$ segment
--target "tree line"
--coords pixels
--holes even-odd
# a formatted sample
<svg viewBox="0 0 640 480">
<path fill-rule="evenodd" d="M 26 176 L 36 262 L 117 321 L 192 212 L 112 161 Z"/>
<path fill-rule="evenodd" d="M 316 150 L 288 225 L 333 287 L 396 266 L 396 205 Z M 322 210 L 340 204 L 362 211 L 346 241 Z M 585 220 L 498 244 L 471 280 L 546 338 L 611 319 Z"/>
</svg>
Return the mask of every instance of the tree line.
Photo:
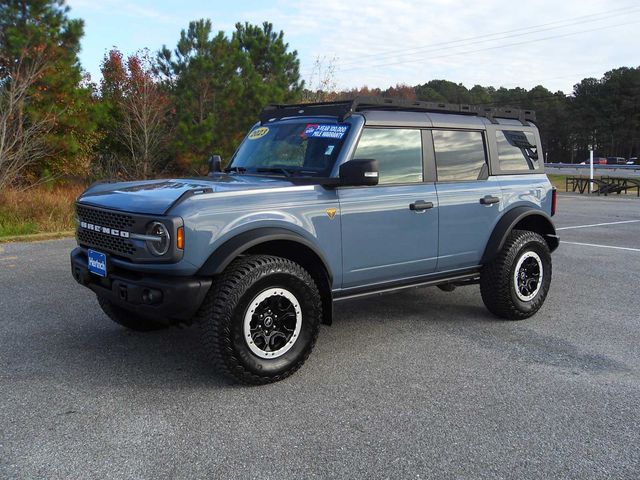
<svg viewBox="0 0 640 480">
<path fill-rule="evenodd" d="M 228 159 L 265 104 L 339 99 L 360 95 L 380 95 L 432 101 L 535 109 L 548 162 L 576 162 L 586 159 L 591 144 L 601 156 L 637 156 L 640 149 L 640 68 L 623 67 L 608 72 L 601 78 L 585 78 L 570 93 L 552 92 L 540 85 L 531 89 L 475 86 L 471 88 L 445 80 L 432 80 L 417 86 L 399 85 L 385 89 L 367 87 L 336 92 L 338 70 L 317 60 L 319 78 L 309 86 L 301 80 L 299 56 L 271 24 L 238 23 L 230 34 L 213 30 L 210 19 L 191 21 L 173 45 L 126 55 L 115 48 L 103 55 L 100 81 L 93 81 L 83 70 L 78 57 L 84 30 L 83 20 L 72 18 L 64 0 L 0 0 L 0 189 L 9 185 L 30 185 L 51 177 L 104 178 L 143 178 L 173 174 L 196 175 L 204 172 L 206 158 L 215 152 Z"/>
<path fill-rule="evenodd" d="M 575 85 L 570 95 L 560 91 L 553 92 L 542 86 L 537 86 L 528 90 L 523 88 L 499 88 L 476 85 L 471 89 L 447 80 L 433 80 L 416 86 L 398 85 L 385 90 L 364 88 L 355 89 L 344 92 L 334 92 L 325 98 L 347 98 L 356 95 L 377 95 L 409 99 L 460 104 L 483 105 L 500 108 L 514 107 L 531 109 L 535 111 L 547 162 L 579 163 L 589 157 L 589 148 L 593 147 L 599 156 L 637 157 L 640 152 L 640 67 L 622 67 L 607 72 L 600 78 L 585 78 Z"/>
</svg>

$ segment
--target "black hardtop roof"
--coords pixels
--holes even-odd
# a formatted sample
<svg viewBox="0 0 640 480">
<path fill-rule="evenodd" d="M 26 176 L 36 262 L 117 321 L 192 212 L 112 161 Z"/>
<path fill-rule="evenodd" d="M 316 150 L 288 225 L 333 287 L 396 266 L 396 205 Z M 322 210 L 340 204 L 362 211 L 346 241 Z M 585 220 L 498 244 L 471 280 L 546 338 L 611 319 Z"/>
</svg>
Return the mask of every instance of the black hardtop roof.
<svg viewBox="0 0 640 480">
<path fill-rule="evenodd" d="M 418 112 L 446 113 L 477 116 L 487 118 L 493 123 L 497 123 L 496 118 L 514 119 L 518 120 L 524 125 L 528 125 L 528 121 L 535 122 L 535 112 L 527 109 L 519 109 L 504 107 L 500 108 L 480 105 L 456 104 L 410 100 L 394 98 L 372 97 L 356 97 L 352 99 L 329 102 L 291 104 L 275 104 L 269 105 L 263 109 L 260 115 L 260 120 L 262 124 L 275 120 L 292 117 L 325 116 L 337 117 L 339 121 L 343 121 L 354 113 L 368 110 Z"/>
</svg>

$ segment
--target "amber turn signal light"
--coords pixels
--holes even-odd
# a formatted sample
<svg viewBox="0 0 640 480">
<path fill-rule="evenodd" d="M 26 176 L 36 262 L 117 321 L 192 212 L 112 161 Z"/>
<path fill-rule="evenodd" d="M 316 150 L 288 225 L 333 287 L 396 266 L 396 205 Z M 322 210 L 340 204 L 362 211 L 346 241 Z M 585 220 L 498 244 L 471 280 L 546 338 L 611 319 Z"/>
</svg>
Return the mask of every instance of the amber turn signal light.
<svg viewBox="0 0 640 480">
<path fill-rule="evenodd" d="M 178 249 L 183 250 L 184 248 L 184 227 L 180 226 L 182 227 L 178 227 L 177 232 L 176 241 L 176 245 Z"/>
</svg>

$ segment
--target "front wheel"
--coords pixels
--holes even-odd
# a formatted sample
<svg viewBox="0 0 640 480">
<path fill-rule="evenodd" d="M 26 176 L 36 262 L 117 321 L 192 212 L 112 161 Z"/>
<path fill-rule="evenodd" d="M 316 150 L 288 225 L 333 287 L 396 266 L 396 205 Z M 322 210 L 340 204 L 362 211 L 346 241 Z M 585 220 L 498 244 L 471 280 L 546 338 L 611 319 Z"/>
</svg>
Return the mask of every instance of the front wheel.
<svg viewBox="0 0 640 480">
<path fill-rule="evenodd" d="M 513 230 L 507 239 L 504 246 L 493 261 L 484 266 L 481 275 L 480 285 L 482 298 L 488 310 L 499 317 L 511 320 L 518 320 L 527 318 L 535 314 L 542 306 L 546 298 L 551 282 L 552 267 L 549 247 L 543 238 L 539 234 L 529 231 Z"/>
<path fill-rule="evenodd" d="M 321 302 L 319 292 L 311 276 L 299 265 L 287 259 L 264 255 L 241 257 L 233 262 L 215 282 L 198 314 L 198 319 L 203 331 L 203 339 L 206 352 L 213 365 L 220 371 L 244 383 L 263 384 L 280 380 L 290 375 L 300 368 L 308 357 L 317 339 L 321 316 Z"/>
</svg>

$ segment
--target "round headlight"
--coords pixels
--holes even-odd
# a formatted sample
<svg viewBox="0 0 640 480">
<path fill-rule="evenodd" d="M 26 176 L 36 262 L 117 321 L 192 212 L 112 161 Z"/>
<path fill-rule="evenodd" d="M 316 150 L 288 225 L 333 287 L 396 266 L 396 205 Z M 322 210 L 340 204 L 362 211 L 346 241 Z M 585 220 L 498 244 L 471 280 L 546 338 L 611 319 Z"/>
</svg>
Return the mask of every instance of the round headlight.
<svg viewBox="0 0 640 480">
<path fill-rule="evenodd" d="M 152 222 L 147 229 L 147 235 L 154 238 L 148 239 L 146 243 L 149 250 L 153 255 L 160 256 L 164 255 L 168 252 L 170 245 L 170 235 L 165 225 L 159 222 Z"/>
</svg>

